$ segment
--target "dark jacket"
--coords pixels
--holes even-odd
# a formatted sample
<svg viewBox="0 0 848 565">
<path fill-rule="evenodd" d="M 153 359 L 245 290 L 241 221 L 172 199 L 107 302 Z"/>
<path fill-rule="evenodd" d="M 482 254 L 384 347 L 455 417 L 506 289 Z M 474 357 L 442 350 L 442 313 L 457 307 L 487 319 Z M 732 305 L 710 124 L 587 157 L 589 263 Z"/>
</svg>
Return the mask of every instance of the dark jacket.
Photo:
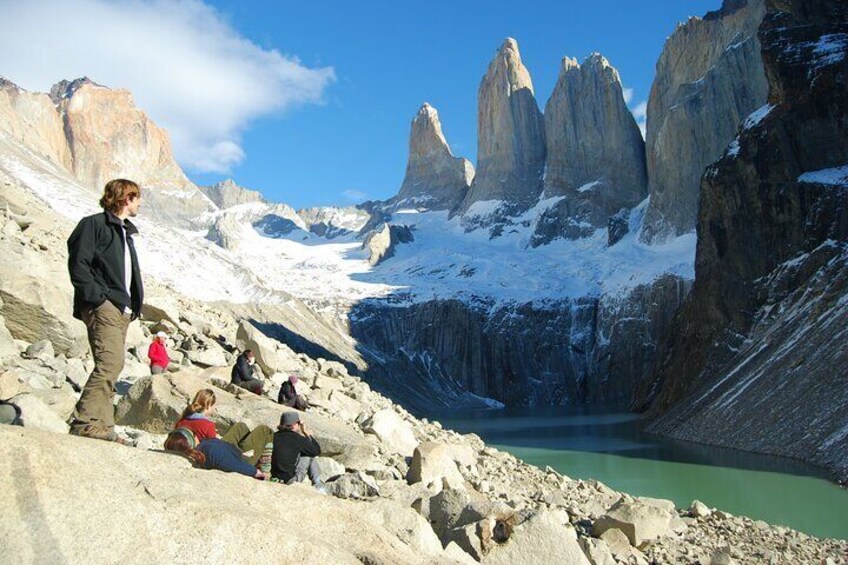
<svg viewBox="0 0 848 565">
<path fill-rule="evenodd" d="M 253 375 L 253 370 L 247 359 L 245 353 L 243 353 L 238 356 L 235 364 L 231 372 L 231 378 L 232 384 L 239 385 L 245 382 L 257 380 Z"/>
<path fill-rule="evenodd" d="M 81 319 L 84 308 L 94 308 L 109 300 L 122 311 L 128 306 L 131 310 L 134 319 L 140 315 L 143 302 L 143 288 L 137 256 L 132 236 L 138 233 L 138 229 L 128 220 L 123 221 L 127 234 L 127 240 L 132 261 L 131 289 L 125 289 L 125 259 L 122 229 L 122 221 L 110 212 L 105 211 L 82 219 L 72 233 L 67 242 L 69 255 L 68 262 L 69 273 L 74 289 L 74 318 Z"/>
<path fill-rule="evenodd" d="M 289 381 L 284 381 L 281 387 L 278 397 L 278 403 L 291 407 L 295 406 L 297 402 L 297 393 L 293 384 Z"/>
<path fill-rule="evenodd" d="M 206 458 L 203 468 L 239 473 L 247 476 L 254 477 L 257 469 L 244 460 L 240 451 L 237 447 L 222 440 L 215 438 L 203 439 L 196 449 L 204 454 Z"/>
<path fill-rule="evenodd" d="M 281 430 L 274 433 L 271 473 L 272 477 L 287 483 L 294 476 L 298 459 L 302 455 L 313 457 L 320 455 L 321 449 L 317 441 L 312 437 L 306 437 L 292 430 Z"/>
</svg>

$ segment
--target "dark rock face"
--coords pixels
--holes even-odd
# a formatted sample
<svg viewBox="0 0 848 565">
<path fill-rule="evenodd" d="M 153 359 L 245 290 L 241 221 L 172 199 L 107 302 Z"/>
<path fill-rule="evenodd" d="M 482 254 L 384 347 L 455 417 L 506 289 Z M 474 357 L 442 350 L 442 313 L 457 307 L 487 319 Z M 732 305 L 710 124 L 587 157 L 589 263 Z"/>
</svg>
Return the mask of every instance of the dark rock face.
<svg viewBox="0 0 848 565">
<path fill-rule="evenodd" d="M 716 160 L 733 137 L 741 120 L 764 103 L 768 89 L 764 74 L 756 31 L 764 13 L 764 0 L 735 0 L 724 4 L 721 10 L 709 14 L 704 18 L 693 18 L 677 28 L 667 41 L 659 60 L 647 107 L 646 151 L 650 202 L 642 235 L 646 242 L 658 241 L 693 230 L 697 221 L 700 179 L 707 165 Z"/>
<path fill-rule="evenodd" d="M 848 72 L 848 7 L 842 2 L 821 0 L 817 2 L 774 2 L 758 33 L 769 84 L 769 106 L 746 120 L 736 140 L 721 159 L 709 168 L 702 179 L 695 282 L 691 298 L 681 310 L 673 336 L 666 344 L 655 375 L 639 393 L 639 402 L 662 415 L 651 430 L 685 439 L 790 456 L 827 466 L 845 476 L 848 471 L 848 390 L 844 380 L 848 366 L 848 342 L 844 333 L 848 320 Z"/>
<path fill-rule="evenodd" d="M 546 164 L 544 197 L 566 196 L 573 214 L 570 219 L 588 223 L 595 227 L 605 227 L 609 216 L 624 208 L 631 208 L 647 197 L 647 179 L 644 141 L 633 116 L 626 106 L 618 73 L 602 55 L 594 53 L 580 66 L 574 59 L 563 59 L 558 82 L 545 108 Z"/>
<path fill-rule="evenodd" d="M 432 389 L 453 395 L 466 391 L 513 405 L 532 405 L 586 402 L 628 403 L 639 382 L 645 378 L 655 359 L 658 341 L 667 337 L 673 315 L 689 291 L 689 282 L 668 276 L 646 286 L 638 287 L 625 296 L 563 300 L 541 306 L 518 304 L 492 308 L 487 303 L 470 304 L 457 300 L 444 300 L 408 305 L 392 305 L 385 301 L 370 300 L 359 304 L 351 314 L 350 333 L 381 367 L 375 374 L 411 374 L 420 376 L 409 381 L 429 382 Z M 409 392 L 400 392 L 405 402 L 424 409 L 430 408 L 427 398 L 409 398 Z"/>
</svg>

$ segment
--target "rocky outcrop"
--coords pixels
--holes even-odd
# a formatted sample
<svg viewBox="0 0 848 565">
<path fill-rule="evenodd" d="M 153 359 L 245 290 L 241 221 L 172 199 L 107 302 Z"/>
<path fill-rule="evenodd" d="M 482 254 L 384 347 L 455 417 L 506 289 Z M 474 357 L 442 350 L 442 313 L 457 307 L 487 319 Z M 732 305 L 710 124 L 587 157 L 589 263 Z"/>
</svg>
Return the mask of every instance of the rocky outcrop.
<svg viewBox="0 0 848 565">
<path fill-rule="evenodd" d="M 241 204 L 257 202 L 265 202 L 260 192 L 247 189 L 238 185 L 231 179 L 227 179 L 208 187 L 200 187 L 201 191 L 220 208 L 224 209 Z"/>
<path fill-rule="evenodd" d="M 648 243 L 693 230 L 697 221 L 700 178 L 707 165 L 717 159 L 733 138 L 742 119 L 765 102 L 768 88 L 765 78 L 756 31 L 764 13 L 764 0 L 726 0 L 721 10 L 707 14 L 704 18 L 693 18 L 678 27 L 667 41 L 656 67 L 656 75 L 648 101 L 646 143 L 648 180 L 651 201 L 646 215 L 643 237 Z"/>
<path fill-rule="evenodd" d="M 409 153 L 406 171 L 402 186 L 394 201 L 394 207 L 421 207 L 431 210 L 451 210 L 463 200 L 474 176 L 474 168 L 468 160 L 460 157 L 454 157 L 443 134 L 437 110 L 426 102 L 412 121 L 409 144 Z"/>
<path fill-rule="evenodd" d="M 605 227 L 609 217 L 624 208 L 631 208 L 647 197 L 647 183 L 644 142 L 635 120 L 624 102 L 619 74 L 602 55 L 594 53 L 581 66 L 573 59 L 563 58 L 558 80 L 544 112 L 547 157 L 544 182 L 544 197 L 566 196 L 569 205 L 568 218 L 588 223 L 595 227 Z"/>
<path fill-rule="evenodd" d="M 767 15 L 759 32 L 770 88 L 768 104 L 748 117 L 725 155 L 709 168 L 702 179 L 695 281 L 690 301 L 684 306 L 651 385 L 657 395 L 645 394 L 656 412 L 667 411 L 651 429 L 675 437 L 794 457 L 828 467 L 844 477 L 848 474 L 848 402 L 842 369 L 848 365 L 844 328 L 848 313 L 845 297 L 848 286 L 848 81 L 848 16 L 844 3 L 823 1 L 812 5 L 785 1 Z"/>
<path fill-rule="evenodd" d="M 535 203 L 542 189 L 542 177 L 545 159 L 545 144 L 544 121 L 535 99 L 530 74 L 521 61 L 517 41 L 508 37 L 498 51 L 481 82 L 478 93 L 478 137 L 477 170 L 470 189 L 461 206 L 461 213 L 468 212 L 476 202 L 493 201 L 506 201 L 507 212 L 527 209 Z"/>
<path fill-rule="evenodd" d="M 368 251 L 368 261 L 371 266 L 375 266 L 385 260 L 393 256 L 397 245 L 403 243 L 409 243 L 413 241 L 414 237 L 411 231 L 407 226 L 397 225 L 391 225 L 386 223 L 366 235 L 362 247 Z"/>
<path fill-rule="evenodd" d="M 27 147 L 39 156 L 46 159 L 67 170 L 72 170 L 72 155 L 64 132 L 62 119 L 55 109 L 53 101 L 47 94 L 27 92 L 10 81 L 0 78 L 0 132 L 7 134 L 10 138 Z"/>
<path fill-rule="evenodd" d="M 332 239 L 342 236 L 352 236 L 361 232 L 371 219 L 371 214 L 359 206 L 351 206 L 349 207 L 329 207 L 301 209 L 297 213 L 311 233 L 327 239 Z"/>
</svg>

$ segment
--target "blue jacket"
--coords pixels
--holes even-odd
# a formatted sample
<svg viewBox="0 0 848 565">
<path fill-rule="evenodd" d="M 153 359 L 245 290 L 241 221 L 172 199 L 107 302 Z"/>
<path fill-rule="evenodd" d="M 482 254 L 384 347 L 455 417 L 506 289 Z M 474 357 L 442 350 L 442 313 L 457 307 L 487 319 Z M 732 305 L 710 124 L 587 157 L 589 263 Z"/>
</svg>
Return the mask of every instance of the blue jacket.
<svg viewBox="0 0 848 565">
<path fill-rule="evenodd" d="M 203 439 L 196 449 L 204 454 L 206 458 L 203 468 L 239 473 L 247 476 L 254 477 L 257 469 L 245 461 L 242 457 L 241 451 L 235 446 L 216 438 Z"/>
</svg>

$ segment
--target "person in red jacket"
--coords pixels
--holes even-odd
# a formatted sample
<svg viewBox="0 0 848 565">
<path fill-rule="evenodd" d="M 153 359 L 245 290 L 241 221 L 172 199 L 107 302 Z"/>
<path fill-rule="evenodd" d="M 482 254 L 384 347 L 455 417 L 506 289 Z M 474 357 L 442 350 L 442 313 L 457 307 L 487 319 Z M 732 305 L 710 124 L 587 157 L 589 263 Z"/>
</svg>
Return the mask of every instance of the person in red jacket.
<svg viewBox="0 0 848 565">
<path fill-rule="evenodd" d="M 165 373 L 169 364 L 169 357 L 166 349 L 165 342 L 167 335 L 164 331 L 160 331 L 154 337 L 153 341 L 150 345 L 148 351 L 148 357 L 150 361 L 151 374 L 158 374 Z"/>
</svg>

